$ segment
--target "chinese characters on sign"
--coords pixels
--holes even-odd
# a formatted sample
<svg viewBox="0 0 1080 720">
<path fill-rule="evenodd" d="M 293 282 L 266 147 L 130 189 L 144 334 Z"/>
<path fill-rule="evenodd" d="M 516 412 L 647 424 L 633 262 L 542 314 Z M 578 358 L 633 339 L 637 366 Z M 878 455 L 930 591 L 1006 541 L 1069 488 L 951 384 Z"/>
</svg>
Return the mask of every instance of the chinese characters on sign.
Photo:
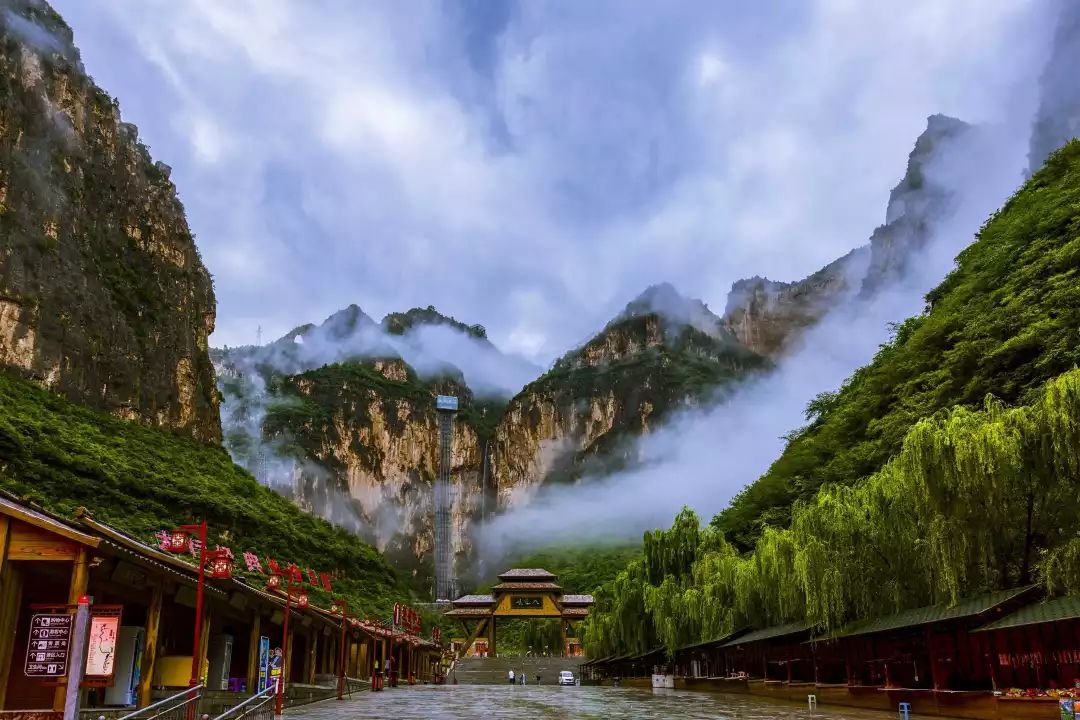
<svg viewBox="0 0 1080 720">
<path fill-rule="evenodd" d="M 27 677 L 61 677 L 67 674 L 68 652 L 72 629 L 72 616 L 67 614 L 52 615 L 46 614 L 32 615 L 24 670 Z"/>
<path fill-rule="evenodd" d="M 115 661 L 116 643 L 120 622 L 120 616 L 92 616 L 88 641 L 87 660 L 85 673 L 87 677 L 111 678 L 115 671 Z"/>
</svg>

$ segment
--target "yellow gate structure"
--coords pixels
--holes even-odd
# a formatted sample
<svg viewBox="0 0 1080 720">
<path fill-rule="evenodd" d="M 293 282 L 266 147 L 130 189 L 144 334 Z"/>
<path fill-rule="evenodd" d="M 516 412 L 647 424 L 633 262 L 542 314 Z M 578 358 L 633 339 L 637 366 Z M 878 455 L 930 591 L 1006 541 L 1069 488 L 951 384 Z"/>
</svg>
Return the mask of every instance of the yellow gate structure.
<svg viewBox="0 0 1080 720">
<path fill-rule="evenodd" d="M 543 569 L 509 569 L 498 575 L 499 583 L 493 586 L 491 595 L 464 595 L 453 601 L 453 609 L 445 613 L 446 617 L 460 620 L 466 632 L 464 652 L 468 652 L 478 638 L 486 637 L 489 653 L 496 655 L 496 618 L 537 619 L 560 618 L 561 652 L 566 652 L 567 630 L 588 616 L 594 597 L 583 594 L 564 594 L 555 575 Z"/>
</svg>

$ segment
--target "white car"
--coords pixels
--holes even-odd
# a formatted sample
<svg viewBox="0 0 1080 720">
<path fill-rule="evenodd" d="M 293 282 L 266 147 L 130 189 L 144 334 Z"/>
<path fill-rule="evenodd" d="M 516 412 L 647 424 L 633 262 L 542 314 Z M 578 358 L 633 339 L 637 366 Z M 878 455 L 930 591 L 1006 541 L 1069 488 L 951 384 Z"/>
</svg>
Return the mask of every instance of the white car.
<svg viewBox="0 0 1080 720">
<path fill-rule="evenodd" d="M 575 685 L 575 679 L 574 674 L 570 671 L 564 671 L 559 672 L 558 683 L 560 686 L 565 685 Z"/>
</svg>

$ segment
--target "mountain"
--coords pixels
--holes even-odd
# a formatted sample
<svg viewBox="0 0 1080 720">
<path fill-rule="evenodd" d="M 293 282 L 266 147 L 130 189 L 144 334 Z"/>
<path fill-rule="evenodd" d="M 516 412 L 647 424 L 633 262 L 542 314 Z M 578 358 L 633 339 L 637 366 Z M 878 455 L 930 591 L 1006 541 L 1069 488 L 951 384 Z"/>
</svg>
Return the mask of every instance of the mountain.
<svg viewBox="0 0 1080 720">
<path fill-rule="evenodd" d="M 199 256 L 166 164 L 154 163 L 132 124 L 122 122 L 117 103 L 93 84 L 84 71 L 69 28 L 44 2 L 7 2 L 0 19 L 0 151 L 0 345 L 0 367 L 16 371 L 72 399 L 123 417 L 173 429 L 213 443 L 220 440 L 218 401 L 206 340 L 216 321 L 212 281 Z"/>
<path fill-rule="evenodd" d="M 293 499 L 301 507 L 349 529 L 377 545 L 397 566 L 411 572 L 418 587 L 425 587 L 432 573 L 432 487 L 440 465 L 435 395 L 457 395 L 460 406 L 451 438 L 453 543 L 462 568 L 473 553 L 471 527 L 488 502 L 483 479 L 488 470 L 488 446 L 505 402 L 481 381 L 537 372 L 496 350 L 481 326 L 469 326 L 430 307 L 389 314 L 378 323 L 353 304 L 317 325 L 303 325 L 267 345 L 212 350 L 219 378 L 226 449 L 262 482 Z M 449 362 L 449 357 L 463 362 L 485 393 L 473 391 L 462 370 Z"/>
<path fill-rule="evenodd" d="M 1058 22 L 1049 58 L 1040 79 L 1040 103 L 1033 126 L 1029 146 L 1029 170 L 1033 172 L 1039 169 L 1051 153 L 1073 138 L 1080 137 L 1080 86 L 1075 79 L 1076 68 L 1080 65 L 1080 5 L 1070 0 L 1058 0 Z"/>
<path fill-rule="evenodd" d="M 809 498 L 824 484 L 853 482 L 874 472 L 899 451 L 905 435 L 918 420 L 954 405 L 977 405 L 989 394 L 1007 403 L 1030 403 L 1046 382 L 1080 362 L 1080 314 L 1070 310 L 1078 305 L 1077 200 L 1080 194 L 1080 143 L 1074 142 L 1058 153 L 980 232 L 976 242 L 959 255 L 957 269 L 927 295 L 930 311 L 899 326 L 894 341 L 879 352 L 872 364 L 857 371 L 840 390 L 815 399 L 811 423 L 798 432 L 766 474 L 743 491 L 713 522 L 739 547 L 751 547 L 763 524 L 786 522 L 793 501 Z"/>
<path fill-rule="evenodd" d="M 214 325 L 215 303 L 210 277 L 202 264 L 166 166 L 153 161 L 133 125 L 121 122 L 118 104 L 93 84 L 81 66 L 70 28 L 43 0 L 6 0 L 0 6 L 0 191 L 0 488 L 66 515 L 82 507 L 143 541 L 152 542 L 156 531 L 206 519 L 213 543 L 275 556 L 336 574 L 335 587 L 360 611 L 384 615 L 409 592 L 381 554 L 352 534 L 310 514 L 260 484 L 222 449 L 218 396 L 206 340 Z"/>
<path fill-rule="evenodd" d="M 670 649 L 725 635 L 736 628 L 800 623 L 826 636 L 850 623 L 936 603 L 951 604 L 975 593 L 1040 583 L 1054 592 L 1080 592 L 1080 539 L 1070 511 L 1080 489 L 1080 312 L 1080 141 L 1073 141 L 1056 153 L 981 229 L 975 241 L 958 256 L 955 270 L 928 294 L 928 310 L 907 320 L 869 364 L 855 371 L 839 391 L 815 398 L 811 422 L 791 436 L 786 449 L 769 470 L 703 529 L 695 513 L 684 508 L 670 529 L 645 533 L 644 551 L 599 591 L 585 631 L 589 655 L 638 653 L 661 644 Z"/>
<path fill-rule="evenodd" d="M 741 343 L 761 354 L 774 359 L 792 350 L 805 330 L 815 325 L 827 313 L 841 304 L 864 300 L 904 279 L 927 246 L 934 224 L 948 218 L 955 209 L 953 194 L 936 177 L 936 167 L 947 157 L 970 158 L 982 150 L 976 129 L 960 120 L 942 115 L 928 117 L 926 128 L 917 139 L 908 160 L 904 176 L 889 194 L 884 223 L 874 230 L 868 242 L 800 281 L 778 282 L 758 277 L 737 281 L 729 294 L 723 319 Z"/>
<path fill-rule="evenodd" d="M 596 336 L 558 360 L 552 369 L 524 388 L 510 401 L 496 430 L 496 482 L 501 508 L 525 501 L 533 487 L 548 482 L 568 482 L 590 473 L 604 474 L 630 461 L 631 441 L 676 409 L 712 401 L 723 386 L 769 367 L 768 360 L 739 343 L 733 333 L 702 302 L 682 297 L 671 285 L 652 286 L 634 300 Z"/>
</svg>

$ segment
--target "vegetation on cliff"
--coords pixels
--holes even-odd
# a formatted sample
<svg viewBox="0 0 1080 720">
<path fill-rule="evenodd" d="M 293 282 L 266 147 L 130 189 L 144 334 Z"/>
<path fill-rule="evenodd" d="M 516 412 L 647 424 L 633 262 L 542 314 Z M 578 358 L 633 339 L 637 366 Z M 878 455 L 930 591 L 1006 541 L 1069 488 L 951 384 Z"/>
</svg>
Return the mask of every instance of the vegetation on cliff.
<svg viewBox="0 0 1080 720">
<path fill-rule="evenodd" d="M 957 269 L 929 295 L 927 312 L 902 324 L 871 364 L 857 371 L 839 391 L 816 398 L 809 408 L 810 424 L 793 435 L 783 456 L 704 530 L 691 510 L 681 513 L 670 530 L 646 533 L 644 552 L 598 593 L 596 608 L 585 637 L 592 656 L 648 649 L 657 642 L 670 648 L 722 635 L 738 626 L 804 622 L 826 632 L 851 621 L 939 601 L 952 601 L 977 591 L 1040 582 L 1053 591 L 1080 592 L 1080 538 L 1070 517 L 1080 488 L 1080 370 L 1076 370 L 1080 319 L 1080 141 L 1059 151 L 982 229 L 976 241 L 959 256 Z"/>
<path fill-rule="evenodd" d="M 199 256 L 166 165 L 153 162 L 134 125 L 121 122 L 118 104 L 92 82 L 82 67 L 69 26 L 45 3 L 18 0 L 7 3 L 0 25 L 0 172 L 0 367 L 15 370 L 79 402 L 122 416 L 179 429 L 206 441 L 220 441 L 217 393 L 206 340 L 214 326 L 215 304 L 212 281 Z"/>
<path fill-rule="evenodd" d="M 927 296 L 929 311 L 898 326 L 893 341 L 882 348 L 871 364 L 855 372 L 838 391 L 821 395 L 808 406 L 808 425 L 794 433 L 788 446 L 770 469 L 712 521 L 741 550 L 749 549 L 767 526 L 787 526 L 793 501 L 812 498 L 817 489 L 827 483 L 851 484 L 877 471 L 899 451 L 905 434 L 921 419 L 956 404 L 976 406 L 988 393 L 1010 404 L 1032 402 L 1043 383 L 1078 364 L 1080 354 L 1080 141 L 1064 147 L 982 228 L 975 242 L 959 255 L 957 268 Z"/>
<path fill-rule="evenodd" d="M 150 543 L 158 530 L 201 519 L 208 521 L 212 540 L 239 551 L 249 550 L 339 574 L 334 588 L 366 613 L 384 613 L 407 593 L 395 573 L 377 551 L 353 535 L 298 509 L 289 500 L 260 485 L 252 476 L 231 461 L 226 451 L 173 433 L 124 421 L 53 395 L 11 375 L 0 372 L 0 487 L 68 516 L 80 505 L 89 509 L 94 516 Z"/>
</svg>

